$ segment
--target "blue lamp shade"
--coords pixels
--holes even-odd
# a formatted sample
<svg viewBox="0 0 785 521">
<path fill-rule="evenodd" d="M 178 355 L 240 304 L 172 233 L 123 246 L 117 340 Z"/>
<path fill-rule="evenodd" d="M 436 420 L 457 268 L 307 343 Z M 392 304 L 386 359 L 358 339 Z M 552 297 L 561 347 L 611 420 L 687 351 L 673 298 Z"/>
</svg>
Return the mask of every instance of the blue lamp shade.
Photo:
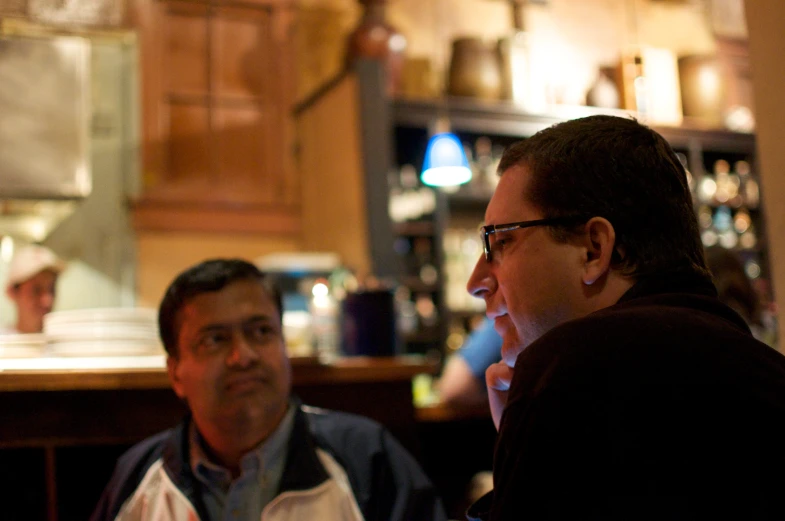
<svg viewBox="0 0 785 521">
<path fill-rule="evenodd" d="M 472 173 L 461 143 L 457 136 L 451 133 L 440 133 L 431 137 L 427 147 L 421 177 L 423 183 L 430 186 L 454 186 L 466 183 L 471 179 Z"/>
</svg>

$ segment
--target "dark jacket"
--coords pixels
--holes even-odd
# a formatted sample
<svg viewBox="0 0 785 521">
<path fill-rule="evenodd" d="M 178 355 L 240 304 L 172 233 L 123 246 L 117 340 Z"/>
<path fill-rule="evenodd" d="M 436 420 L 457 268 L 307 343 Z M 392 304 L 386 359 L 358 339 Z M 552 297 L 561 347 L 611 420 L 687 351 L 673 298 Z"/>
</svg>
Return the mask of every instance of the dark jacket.
<svg viewBox="0 0 785 521">
<path fill-rule="evenodd" d="M 494 491 L 470 508 L 469 519 L 512 520 L 574 519 L 639 520 L 723 519 L 728 520 L 785 519 L 785 356 L 753 338 L 743 319 L 718 301 L 712 283 L 699 277 L 683 275 L 639 281 L 613 306 L 559 326 L 542 336 L 519 355 L 494 455 Z"/>
<path fill-rule="evenodd" d="M 411 455 L 378 423 L 356 415 L 298 406 L 279 492 L 262 513 L 262 519 L 294 521 L 309 519 L 419 521 L 446 520 L 446 515 L 431 483 Z M 137 444 L 119 458 L 115 471 L 90 521 L 131 520 L 191 520 L 196 516 L 203 521 L 208 521 L 199 491 L 200 483 L 192 473 L 189 463 L 189 418 L 179 425 Z"/>
</svg>

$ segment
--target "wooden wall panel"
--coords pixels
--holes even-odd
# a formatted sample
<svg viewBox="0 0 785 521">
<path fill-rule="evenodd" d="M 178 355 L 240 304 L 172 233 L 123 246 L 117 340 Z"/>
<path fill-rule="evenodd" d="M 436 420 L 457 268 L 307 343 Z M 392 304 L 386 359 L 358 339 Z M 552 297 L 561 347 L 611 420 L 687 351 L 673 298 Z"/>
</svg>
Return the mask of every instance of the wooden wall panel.
<svg viewBox="0 0 785 521">
<path fill-rule="evenodd" d="M 276 51 L 270 41 L 270 15 L 264 12 L 254 13 L 250 17 L 246 10 L 227 8 L 217 10 L 214 26 L 214 39 L 212 56 L 216 96 L 258 99 L 264 103 L 273 102 L 270 75 L 277 73 L 272 66 L 271 54 Z"/>
<path fill-rule="evenodd" d="M 293 29 L 295 14 L 295 9 L 279 9 L 274 12 L 271 23 L 273 42 L 279 51 L 270 55 L 272 69 L 281 73 L 280 79 L 272 88 L 271 95 L 280 102 L 270 107 L 271 116 L 281 123 L 275 130 L 274 138 L 270 143 L 272 153 L 281 163 L 282 171 L 288 173 L 276 179 L 280 184 L 280 203 L 288 205 L 299 205 L 301 201 L 301 174 L 295 161 L 296 135 L 295 118 L 292 114 L 296 98 L 296 65 L 297 55 L 294 43 Z M 289 42 L 285 46 L 282 42 Z"/>
<path fill-rule="evenodd" d="M 339 254 L 343 263 L 354 270 L 360 278 L 372 273 L 371 252 L 360 141 L 359 109 L 358 105 L 359 93 L 357 79 L 353 74 L 348 76 L 315 103 L 299 113 L 297 123 L 300 142 L 300 168 L 303 184 L 303 245 L 306 250 L 333 251 Z"/>
<path fill-rule="evenodd" d="M 215 120 L 215 144 L 218 159 L 217 182 L 224 178 L 231 178 L 234 190 L 239 191 L 238 198 L 251 192 L 254 198 L 263 203 L 272 204 L 276 201 L 277 186 L 271 173 L 279 167 L 279 163 L 269 150 L 272 136 L 270 121 L 265 115 L 262 108 L 256 105 L 221 107 L 214 110 Z"/>
<path fill-rule="evenodd" d="M 163 94 L 207 94 L 209 90 L 207 64 L 204 58 L 208 51 L 208 25 L 206 15 L 207 11 L 205 7 L 199 6 L 186 6 L 178 4 L 173 4 L 165 7 L 165 12 L 161 27 L 164 32 L 164 46 L 161 50 L 162 56 L 162 69 L 165 79 L 165 90 Z"/>
<path fill-rule="evenodd" d="M 213 231 L 219 223 L 229 231 L 246 232 L 268 230 L 272 233 L 283 233 L 279 227 L 265 228 L 265 223 L 284 222 L 291 231 L 291 223 L 300 219 L 300 193 L 294 161 L 292 50 L 291 26 L 293 9 L 289 0 L 263 1 L 256 4 L 230 4 L 173 0 L 137 0 L 134 19 L 141 25 L 145 145 L 143 194 L 134 206 L 138 215 L 135 221 L 139 229 Z M 193 221 L 190 217 L 201 212 L 214 219 Z M 244 222 L 247 218 L 260 220 L 251 224 Z"/>
<path fill-rule="evenodd" d="M 167 183 L 174 185 L 181 185 L 205 184 L 208 179 L 211 159 L 210 155 L 209 116 L 207 107 L 203 105 L 182 103 L 172 103 L 168 105 L 167 132 L 169 136 L 166 149 L 166 162 Z"/>
</svg>

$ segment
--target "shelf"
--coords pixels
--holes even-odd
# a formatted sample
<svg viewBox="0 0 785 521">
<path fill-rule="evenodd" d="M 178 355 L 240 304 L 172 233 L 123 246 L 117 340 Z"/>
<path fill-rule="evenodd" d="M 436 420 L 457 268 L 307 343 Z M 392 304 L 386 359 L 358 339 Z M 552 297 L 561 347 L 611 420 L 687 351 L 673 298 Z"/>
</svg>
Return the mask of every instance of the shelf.
<svg viewBox="0 0 785 521">
<path fill-rule="evenodd" d="M 435 231 L 435 227 L 433 221 L 414 221 L 410 222 L 393 223 L 393 230 L 396 235 L 417 237 L 424 236 L 428 237 L 434 235 Z"/>
<path fill-rule="evenodd" d="M 478 213 L 483 215 L 490 200 L 493 194 L 493 189 L 489 188 L 470 188 L 461 190 L 457 192 L 448 194 L 446 198 L 450 210 L 456 210 L 466 212 Z"/>
<path fill-rule="evenodd" d="M 400 282 L 407 287 L 414 293 L 433 293 L 441 290 L 441 283 L 440 281 L 430 284 L 424 283 L 419 277 L 412 275 L 400 277 Z"/>
<path fill-rule="evenodd" d="M 449 309 L 448 311 L 451 317 L 454 318 L 464 319 L 465 318 L 472 318 L 479 315 L 485 315 L 485 310 L 465 310 L 467 309 L 459 310 Z"/>
<path fill-rule="evenodd" d="M 439 344 L 441 341 L 439 334 L 435 332 L 412 332 L 404 335 L 404 339 L 406 343 L 425 344 Z"/>
<path fill-rule="evenodd" d="M 448 117 L 452 130 L 500 136 L 527 137 L 554 124 L 571 119 L 602 114 L 624 117 L 637 116 L 634 112 L 616 109 L 605 109 L 583 106 L 553 106 L 548 114 L 536 114 L 528 113 L 510 101 L 486 101 L 467 98 L 448 97 L 443 99 L 397 99 L 392 102 L 393 124 L 400 126 L 430 128 L 436 120 L 442 117 Z M 706 150 L 755 154 L 755 138 L 753 134 L 706 128 L 685 119 L 685 124 L 680 127 L 653 126 L 674 148 L 688 147 L 697 142 Z"/>
<path fill-rule="evenodd" d="M 704 206 L 713 209 L 717 209 L 721 207 L 727 207 L 731 209 L 731 211 L 736 212 L 742 210 L 744 210 L 750 213 L 762 213 L 760 206 L 751 207 L 743 205 L 736 207 L 726 204 L 722 204 L 710 202 L 706 202 L 694 201 L 693 206 L 697 208 L 704 207 Z"/>
</svg>

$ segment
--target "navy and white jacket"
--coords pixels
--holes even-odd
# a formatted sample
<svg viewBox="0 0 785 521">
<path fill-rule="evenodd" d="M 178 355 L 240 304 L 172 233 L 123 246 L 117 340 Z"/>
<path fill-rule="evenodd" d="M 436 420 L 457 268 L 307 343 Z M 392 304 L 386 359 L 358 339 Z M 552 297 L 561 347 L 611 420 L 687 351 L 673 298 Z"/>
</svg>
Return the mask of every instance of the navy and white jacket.
<svg viewBox="0 0 785 521">
<path fill-rule="evenodd" d="M 369 419 L 349 414 L 298 405 L 278 494 L 264 509 L 260 521 L 377 521 L 446 521 L 446 514 L 433 486 L 416 461 L 383 426 Z M 140 442 L 119 458 L 116 468 L 92 516 L 90 521 L 209 521 L 200 494 L 201 484 L 193 474 L 189 462 L 189 417 L 177 426 Z"/>
</svg>

